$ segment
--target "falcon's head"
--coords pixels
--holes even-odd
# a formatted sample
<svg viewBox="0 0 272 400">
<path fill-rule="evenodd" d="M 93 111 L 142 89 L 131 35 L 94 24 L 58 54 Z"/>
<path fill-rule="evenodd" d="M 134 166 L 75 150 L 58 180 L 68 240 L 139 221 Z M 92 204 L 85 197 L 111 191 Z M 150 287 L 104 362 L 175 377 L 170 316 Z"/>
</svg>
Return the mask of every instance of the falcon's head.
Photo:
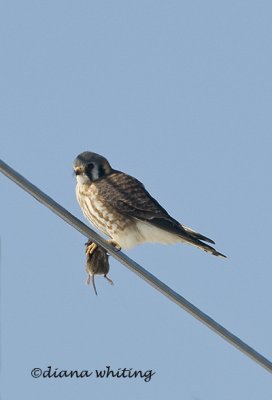
<svg viewBox="0 0 272 400">
<path fill-rule="evenodd" d="M 76 175 L 78 183 L 83 184 L 87 184 L 93 182 L 106 176 L 112 173 L 112 169 L 107 159 L 100 155 L 96 153 L 86 151 L 82 153 L 77 156 L 74 162 L 74 171 Z"/>
</svg>

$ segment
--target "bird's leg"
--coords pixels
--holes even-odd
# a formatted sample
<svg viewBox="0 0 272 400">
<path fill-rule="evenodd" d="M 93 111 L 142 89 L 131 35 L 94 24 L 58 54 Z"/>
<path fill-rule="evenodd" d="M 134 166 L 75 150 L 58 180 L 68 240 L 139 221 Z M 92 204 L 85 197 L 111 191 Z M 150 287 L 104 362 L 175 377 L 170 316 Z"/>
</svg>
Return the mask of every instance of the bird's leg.
<svg viewBox="0 0 272 400">
<path fill-rule="evenodd" d="M 115 241 L 112 239 L 108 240 L 107 242 L 112 245 L 115 249 L 116 251 L 120 251 L 121 250 L 121 246 Z"/>
<path fill-rule="evenodd" d="M 108 277 L 107 277 L 106 273 L 104 276 L 111 285 L 114 285 L 113 281 Z"/>
</svg>

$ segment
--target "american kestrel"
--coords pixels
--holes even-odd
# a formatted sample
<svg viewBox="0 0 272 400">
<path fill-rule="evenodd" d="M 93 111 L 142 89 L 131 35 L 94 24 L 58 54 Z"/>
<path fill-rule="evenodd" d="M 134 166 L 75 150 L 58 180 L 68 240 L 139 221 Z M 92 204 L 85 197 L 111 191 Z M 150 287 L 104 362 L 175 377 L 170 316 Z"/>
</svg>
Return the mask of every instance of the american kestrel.
<svg viewBox="0 0 272 400">
<path fill-rule="evenodd" d="M 83 152 L 77 156 L 74 162 L 74 169 L 77 181 L 76 194 L 78 202 L 85 216 L 93 225 L 110 238 L 110 242 L 116 247 L 128 249 L 145 242 L 155 242 L 165 244 L 170 244 L 179 242 L 188 243 L 214 255 L 226 257 L 211 246 L 202 242 L 214 243 L 214 241 L 181 224 L 169 215 L 165 209 L 149 194 L 142 183 L 135 178 L 112 168 L 106 158 L 93 152 Z M 95 249 L 96 245 L 92 244 L 89 249 L 90 253 Z"/>
</svg>

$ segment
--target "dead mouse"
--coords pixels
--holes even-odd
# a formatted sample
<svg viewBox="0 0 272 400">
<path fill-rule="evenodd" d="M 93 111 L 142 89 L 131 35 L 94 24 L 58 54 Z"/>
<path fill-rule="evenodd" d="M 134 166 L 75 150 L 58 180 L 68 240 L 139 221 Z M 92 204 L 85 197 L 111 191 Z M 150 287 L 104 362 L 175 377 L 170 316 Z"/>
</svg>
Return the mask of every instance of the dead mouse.
<svg viewBox="0 0 272 400">
<path fill-rule="evenodd" d="M 91 241 L 86 242 L 86 271 L 88 275 L 86 283 L 88 284 L 90 283 L 90 279 L 92 276 L 92 282 L 95 293 L 97 296 L 97 292 L 95 284 L 94 275 L 103 275 L 108 281 L 113 286 L 113 281 L 107 277 L 109 270 L 109 262 L 108 260 L 109 256 L 104 248 L 97 245 Z"/>
</svg>

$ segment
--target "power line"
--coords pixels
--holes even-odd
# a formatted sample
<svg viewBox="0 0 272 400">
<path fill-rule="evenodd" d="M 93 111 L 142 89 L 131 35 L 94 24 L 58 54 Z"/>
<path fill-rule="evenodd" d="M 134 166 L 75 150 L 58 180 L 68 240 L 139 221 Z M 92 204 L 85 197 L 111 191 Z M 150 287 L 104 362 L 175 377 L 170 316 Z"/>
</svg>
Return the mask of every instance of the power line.
<svg viewBox="0 0 272 400">
<path fill-rule="evenodd" d="M 223 338 L 270 372 L 272 372 L 272 362 L 259 353 L 210 317 L 158 279 L 152 274 L 146 270 L 140 265 L 120 251 L 118 252 L 106 241 L 95 232 L 47 195 L 0 159 L 0 171 L 23 189 L 73 227 L 89 239 L 91 239 L 96 243 L 106 249 L 108 253 L 132 271 L 138 275 L 148 283 L 197 319 Z"/>
</svg>

